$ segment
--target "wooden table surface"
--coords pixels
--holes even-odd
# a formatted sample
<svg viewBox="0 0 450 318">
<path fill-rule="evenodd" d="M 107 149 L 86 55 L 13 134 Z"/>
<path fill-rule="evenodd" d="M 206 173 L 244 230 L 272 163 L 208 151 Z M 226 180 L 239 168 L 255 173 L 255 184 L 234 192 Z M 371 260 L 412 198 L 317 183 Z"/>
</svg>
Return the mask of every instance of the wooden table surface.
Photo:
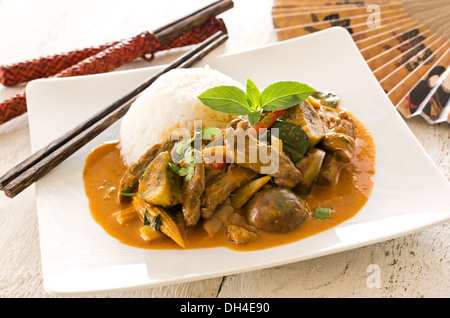
<svg viewBox="0 0 450 318">
<path fill-rule="evenodd" d="M 443 224 L 410 235 L 339 253 L 286 265 L 234 275 L 162 287 L 87 296 L 92 297 L 254 297 L 426 297 L 450 297 L 450 237 L 449 224 Z M 145 0 L 112 1 L 100 0 L 60 1 L 54 0 L 29 1 L 0 0 L 0 61 L 2 65 L 104 43 L 138 34 L 144 30 L 152 30 L 210 2 L 206 0 L 187 1 L 179 0 Z M 50 297 L 43 287 L 39 241 L 39 237 L 34 188 L 29 188 L 12 200 L 0 194 L 0 297 L 36 297 L 43 298 Z M 234 8 L 220 16 L 225 20 L 230 36 L 229 41 L 211 54 L 219 54 L 242 51 L 277 41 L 271 19 L 272 0 L 235 0 Z M 450 128 L 447 123 L 431 126 L 419 117 L 406 122 L 419 141 L 446 177 L 450 179 Z M 30 155 L 30 140 L 27 116 L 24 115 L 0 127 L 0 175 Z M 135 68 L 167 63 L 180 53 L 174 52 L 159 57 L 151 63 L 139 61 L 124 68 Z M 6 99 L 25 88 L 21 87 L 8 88 L 0 86 L 0 100 Z M 380 286 L 374 286 L 367 282 L 375 267 L 380 277 Z"/>
</svg>

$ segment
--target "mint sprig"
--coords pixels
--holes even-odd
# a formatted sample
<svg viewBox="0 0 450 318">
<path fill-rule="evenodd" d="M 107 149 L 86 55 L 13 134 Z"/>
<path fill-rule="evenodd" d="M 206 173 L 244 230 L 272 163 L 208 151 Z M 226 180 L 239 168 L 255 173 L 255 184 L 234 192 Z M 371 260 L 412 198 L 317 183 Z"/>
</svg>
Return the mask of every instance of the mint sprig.
<svg viewBox="0 0 450 318">
<path fill-rule="evenodd" d="M 224 85 L 211 88 L 202 93 L 198 97 L 205 105 L 215 110 L 235 115 L 247 115 L 251 125 L 256 124 L 259 120 L 263 111 L 272 111 L 285 109 L 296 105 L 300 103 L 310 96 L 316 90 L 305 84 L 292 81 L 282 81 L 271 84 L 261 92 L 255 84 L 248 78 L 245 92 L 241 89 L 235 86 L 226 86 Z"/>
</svg>

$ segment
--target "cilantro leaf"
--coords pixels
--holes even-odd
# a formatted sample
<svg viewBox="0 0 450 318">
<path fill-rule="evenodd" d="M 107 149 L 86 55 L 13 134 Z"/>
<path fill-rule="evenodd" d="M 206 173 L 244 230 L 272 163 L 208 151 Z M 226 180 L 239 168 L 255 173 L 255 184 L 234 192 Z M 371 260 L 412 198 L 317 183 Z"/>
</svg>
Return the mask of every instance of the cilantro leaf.
<svg viewBox="0 0 450 318">
<path fill-rule="evenodd" d="M 192 177 L 195 171 L 195 168 L 196 162 L 194 154 L 193 149 L 192 147 L 185 149 L 183 156 L 184 166 L 180 168 L 180 165 L 171 163 L 168 164 L 170 169 L 175 173 L 183 177 L 185 177 L 185 180 L 189 181 Z"/>
</svg>

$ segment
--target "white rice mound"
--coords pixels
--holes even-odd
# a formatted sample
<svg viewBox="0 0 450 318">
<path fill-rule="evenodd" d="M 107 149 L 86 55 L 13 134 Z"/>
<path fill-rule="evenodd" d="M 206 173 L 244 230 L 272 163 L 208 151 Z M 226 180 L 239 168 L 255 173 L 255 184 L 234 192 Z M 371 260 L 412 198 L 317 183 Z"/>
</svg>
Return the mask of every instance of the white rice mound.
<svg viewBox="0 0 450 318">
<path fill-rule="evenodd" d="M 129 166 L 134 163 L 151 147 L 166 138 L 168 130 L 179 128 L 187 128 L 193 134 L 193 120 L 201 120 L 203 128 L 210 127 L 224 128 L 236 116 L 213 110 L 202 103 L 197 96 L 210 88 L 221 85 L 230 85 L 243 88 L 240 83 L 220 72 L 206 66 L 200 68 L 174 69 L 162 75 L 136 99 L 122 120 L 120 128 L 120 138 L 119 143 L 121 154 L 125 163 Z"/>
</svg>

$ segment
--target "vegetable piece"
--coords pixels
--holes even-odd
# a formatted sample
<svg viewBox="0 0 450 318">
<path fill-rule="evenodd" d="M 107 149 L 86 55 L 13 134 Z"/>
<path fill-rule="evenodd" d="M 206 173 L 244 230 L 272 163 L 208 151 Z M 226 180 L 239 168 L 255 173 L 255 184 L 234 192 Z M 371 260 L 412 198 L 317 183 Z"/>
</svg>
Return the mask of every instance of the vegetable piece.
<svg viewBox="0 0 450 318">
<path fill-rule="evenodd" d="M 322 121 L 313 106 L 307 101 L 306 101 L 296 106 L 291 108 L 286 111 L 283 117 L 283 120 L 293 123 L 302 128 L 308 136 L 309 140 L 309 147 L 312 148 L 320 142 L 325 136 L 325 132 Z"/>
<path fill-rule="evenodd" d="M 318 177 L 324 159 L 326 154 L 324 150 L 316 148 L 308 150 L 305 155 L 300 161 L 296 163 L 296 167 L 300 170 L 302 174 L 302 178 L 300 182 L 294 189 L 298 194 L 309 194 Z"/>
<path fill-rule="evenodd" d="M 309 96 L 306 100 L 315 108 L 319 108 L 321 105 L 320 100 L 317 99 L 312 96 Z"/>
<path fill-rule="evenodd" d="M 208 218 L 212 216 L 218 205 L 226 201 L 231 193 L 243 185 L 257 178 L 259 175 L 258 173 L 235 164 L 232 164 L 227 167 L 226 171 L 222 171 L 221 175 L 210 179 L 207 183 L 202 198 L 202 214 L 203 218 Z"/>
<path fill-rule="evenodd" d="M 230 196 L 231 204 L 234 208 L 239 209 L 243 207 L 253 196 L 256 192 L 262 188 L 271 178 L 270 176 L 265 176 L 254 180 L 250 182 L 235 191 L 234 196 Z"/>
<path fill-rule="evenodd" d="M 114 213 L 112 215 L 120 225 L 125 224 L 134 219 L 138 217 L 138 215 L 135 208 L 132 206 Z"/>
<path fill-rule="evenodd" d="M 147 167 L 140 181 L 139 180 L 138 194 L 142 199 L 151 204 L 167 207 L 180 203 L 181 189 L 181 179 L 170 169 L 169 165 L 171 158 L 169 152 L 166 151 L 159 154 Z"/>
<path fill-rule="evenodd" d="M 211 164 L 211 167 L 215 169 L 221 169 L 225 167 L 226 165 L 227 167 L 227 163 L 225 162 L 220 162 L 222 163 L 216 162 L 215 162 Z"/>
<path fill-rule="evenodd" d="M 270 113 L 264 117 L 257 123 L 253 126 L 251 127 L 256 130 L 257 136 L 261 136 L 259 135 L 264 131 L 260 129 L 268 129 L 272 127 L 278 119 L 285 111 L 285 109 L 282 110 L 274 111 Z"/>
<path fill-rule="evenodd" d="M 334 92 L 326 91 L 316 91 L 311 94 L 313 98 L 320 100 L 321 105 L 332 108 L 337 108 L 340 104 L 340 97 L 336 94 Z"/>
<path fill-rule="evenodd" d="M 277 127 L 279 136 L 278 137 L 282 142 L 282 149 L 284 153 L 288 156 L 293 163 L 298 162 L 303 156 L 309 147 L 309 140 L 308 136 L 303 129 L 296 125 L 290 122 L 278 120 L 272 127 L 272 129 Z"/>
<path fill-rule="evenodd" d="M 165 237 L 166 236 L 162 233 L 155 230 L 152 226 L 148 225 L 144 225 L 139 228 L 139 231 L 141 238 L 147 242 L 154 241 L 161 238 Z"/>
<path fill-rule="evenodd" d="M 233 207 L 231 205 L 225 204 L 220 204 L 215 211 L 211 218 L 205 219 L 203 225 L 203 229 L 207 232 L 209 237 L 213 237 L 227 222 L 230 216 L 234 211 Z"/>
<path fill-rule="evenodd" d="M 157 207 L 153 205 L 146 202 L 138 196 L 133 196 L 133 204 L 136 209 L 141 216 L 143 216 L 147 213 L 149 220 L 153 220 L 153 218 L 159 215 L 160 223 L 161 221 L 160 228 L 161 232 L 168 236 L 180 246 L 185 248 L 185 243 L 180 231 L 175 221 L 163 208 Z"/>
<path fill-rule="evenodd" d="M 121 201 L 125 201 L 134 195 L 138 189 L 139 181 L 143 174 L 146 168 L 153 159 L 160 153 L 164 151 L 169 151 L 174 147 L 175 142 L 171 140 L 155 145 L 149 149 L 139 158 L 138 162 L 131 165 L 123 175 L 119 185 L 119 198 Z"/>
<path fill-rule="evenodd" d="M 317 179 L 315 184 L 322 186 L 328 186 L 328 187 L 336 185 L 338 181 L 340 173 L 342 167 L 340 162 L 334 154 L 330 152 L 327 152 L 324 159 Z"/>
<path fill-rule="evenodd" d="M 221 146 L 217 146 L 207 147 L 202 150 L 202 155 L 203 159 L 206 163 L 210 164 L 212 168 L 216 169 L 220 169 L 224 167 L 228 164 L 226 161 L 226 147 L 222 145 Z"/>
<path fill-rule="evenodd" d="M 248 223 L 258 229 L 269 232 L 287 233 L 296 229 L 308 218 L 309 214 L 301 199 L 293 192 L 287 189 L 277 187 L 258 192 L 250 201 L 247 206 L 246 219 Z"/>
<path fill-rule="evenodd" d="M 316 207 L 313 212 L 312 218 L 322 220 L 331 218 L 331 208 L 320 207 Z"/>
</svg>

